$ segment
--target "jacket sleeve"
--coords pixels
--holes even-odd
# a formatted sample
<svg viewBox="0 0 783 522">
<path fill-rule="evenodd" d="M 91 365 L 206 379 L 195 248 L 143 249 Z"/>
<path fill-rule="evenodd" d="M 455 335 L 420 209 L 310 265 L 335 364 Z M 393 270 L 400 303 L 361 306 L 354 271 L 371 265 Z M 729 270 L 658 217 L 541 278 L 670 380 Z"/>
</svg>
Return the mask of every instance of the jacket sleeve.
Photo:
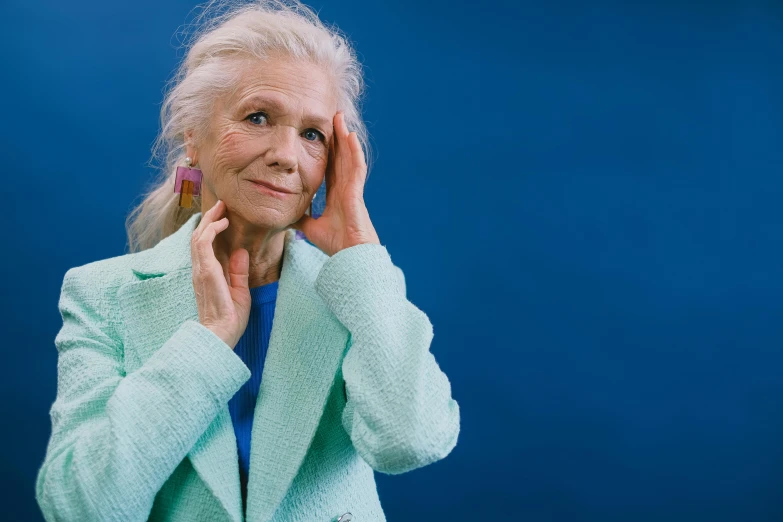
<svg viewBox="0 0 783 522">
<path fill-rule="evenodd" d="M 58 356 L 58 378 L 56 398 L 50 409 L 52 430 L 45 457 L 36 477 L 36 498 L 46 521 L 144 521 L 148 519 L 156 494 L 224 405 L 250 377 L 251 373 L 239 356 L 213 332 L 196 321 L 187 321 L 139 368 L 126 377 L 123 365 L 123 347 L 111 317 L 115 291 L 103 288 L 91 280 L 90 272 L 83 267 L 69 269 L 64 278 L 59 303 L 63 324 L 55 339 Z"/>
<path fill-rule="evenodd" d="M 343 249 L 326 260 L 316 279 L 316 290 L 337 318 L 350 331 L 351 345 L 342 363 L 342 371 L 348 398 L 342 416 L 342 423 L 359 455 L 375 470 L 387 474 L 399 474 L 430 464 L 447 456 L 456 445 L 460 426 L 459 404 L 452 398 L 450 382 L 438 365 L 429 348 L 434 334 L 428 316 L 407 299 L 403 272 L 393 264 L 386 248 L 382 245 L 366 243 Z"/>
</svg>

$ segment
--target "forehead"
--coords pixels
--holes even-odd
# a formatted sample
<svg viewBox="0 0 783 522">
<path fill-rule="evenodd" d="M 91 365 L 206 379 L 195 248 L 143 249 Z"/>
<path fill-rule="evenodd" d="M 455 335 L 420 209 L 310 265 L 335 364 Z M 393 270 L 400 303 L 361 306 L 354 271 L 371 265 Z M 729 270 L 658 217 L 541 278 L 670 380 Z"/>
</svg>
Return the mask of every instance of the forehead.
<svg viewBox="0 0 783 522">
<path fill-rule="evenodd" d="M 280 57 L 273 57 L 266 60 L 244 59 L 237 64 L 239 75 L 235 89 L 224 98 L 224 104 L 231 111 L 258 110 L 262 104 L 269 110 L 274 110 L 283 115 L 294 116 L 305 119 L 325 120 L 330 124 L 337 109 L 337 99 L 335 85 L 325 68 L 309 61 Z"/>
</svg>

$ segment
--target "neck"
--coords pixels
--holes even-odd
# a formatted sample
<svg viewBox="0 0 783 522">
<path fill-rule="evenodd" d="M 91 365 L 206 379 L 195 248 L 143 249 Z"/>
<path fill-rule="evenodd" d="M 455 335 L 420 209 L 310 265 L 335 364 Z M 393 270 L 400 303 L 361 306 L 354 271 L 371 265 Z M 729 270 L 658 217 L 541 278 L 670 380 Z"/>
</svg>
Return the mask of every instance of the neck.
<svg viewBox="0 0 783 522">
<path fill-rule="evenodd" d="M 243 247 L 249 254 L 249 276 L 248 285 L 250 289 L 274 282 L 279 280 L 282 268 L 286 229 L 272 228 L 266 228 L 247 221 L 237 214 L 228 211 L 223 215 L 229 218 L 229 226 L 215 237 L 213 248 L 216 258 L 221 265 L 228 282 L 230 254 Z M 209 204 L 202 212 L 211 207 Z"/>
<path fill-rule="evenodd" d="M 253 288 L 278 281 L 281 275 L 285 235 L 285 231 L 261 229 L 253 225 L 236 223 L 236 216 L 226 229 L 217 235 L 214 242 L 215 255 L 223 268 L 223 272 L 228 276 L 230 254 L 240 248 L 247 250 L 249 254 L 249 287 Z"/>
</svg>

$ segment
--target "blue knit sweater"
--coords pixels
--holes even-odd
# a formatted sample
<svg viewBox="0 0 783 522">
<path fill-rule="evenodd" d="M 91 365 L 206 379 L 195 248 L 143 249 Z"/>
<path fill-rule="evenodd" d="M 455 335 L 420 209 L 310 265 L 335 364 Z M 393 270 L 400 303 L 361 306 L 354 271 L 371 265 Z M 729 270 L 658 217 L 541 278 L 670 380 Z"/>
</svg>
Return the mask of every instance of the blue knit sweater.
<svg viewBox="0 0 783 522">
<path fill-rule="evenodd" d="M 229 409 L 237 439 L 243 509 L 246 509 L 251 433 L 255 407 L 257 399 L 272 326 L 279 280 L 271 283 L 250 289 L 252 303 L 247 327 L 234 350 L 251 371 L 251 377 L 228 402 Z"/>
</svg>

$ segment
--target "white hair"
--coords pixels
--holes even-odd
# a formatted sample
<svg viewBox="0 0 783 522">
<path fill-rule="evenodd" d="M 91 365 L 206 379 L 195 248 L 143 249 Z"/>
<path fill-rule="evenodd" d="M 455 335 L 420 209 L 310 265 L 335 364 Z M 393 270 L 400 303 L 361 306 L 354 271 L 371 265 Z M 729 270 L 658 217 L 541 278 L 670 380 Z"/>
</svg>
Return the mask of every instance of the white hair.
<svg viewBox="0 0 783 522">
<path fill-rule="evenodd" d="M 167 85 L 160 115 L 161 129 L 153 146 L 151 163 L 160 173 L 149 190 L 145 191 L 142 202 L 131 211 L 126 220 L 129 252 L 136 252 L 150 248 L 175 231 L 194 214 L 201 211 L 201 197 L 195 197 L 191 209 L 178 206 L 179 195 L 174 193 L 176 166 L 185 164 L 185 130 L 193 129 L 195 142 L 206 133 L 215 100 L 221 95 L 236 88 L 240 72 L 239 61 L 251 57 L 263 60 L 274 55 L 306 60 L 325 68 L 336 83 L 339 110 L 343 110 L 349 131 L 355 131 L 365 153 L 369 173 L 371 162 L 368 131 L 361 115 L 360 104 L 364 89 L 362 67 L 346 37 L 337 27 L 327 27 L 311 9 L 297 0 L 259 0 L 248 2 L 214 0 L 200 6 L 201 11 L 191 26 L 195 28 L 190 38 L 185 40 L 186 55 Z"/>
</svg>

